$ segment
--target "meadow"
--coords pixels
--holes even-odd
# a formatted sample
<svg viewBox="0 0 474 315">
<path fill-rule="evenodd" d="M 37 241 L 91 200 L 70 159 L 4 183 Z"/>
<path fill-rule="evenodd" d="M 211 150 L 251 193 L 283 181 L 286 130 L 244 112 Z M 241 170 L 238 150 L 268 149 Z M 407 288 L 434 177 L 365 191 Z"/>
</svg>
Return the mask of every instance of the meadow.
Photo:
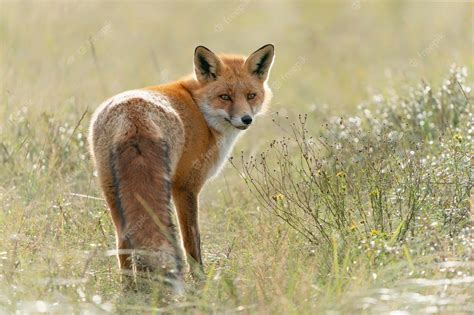
<svg viewBox="0 0 474 315">
<path fill-rule="evenodd" d="M 0 313 L 141 313 L 350 314 L 470 314 L 474 312 L 473 235 L 473 138 L 474 5 L 468 2 L 352 1 L 214 1 L 0 2 Z M 91 114 L 103 100 L 121 91 L 168 82 L 191 72 L 194 47 L 202 44 L 217 52 L 249 53 L 268 42 L 276 46 L 276 57 L 269 83 L 275 95 L 270 109 L 243 135 L 221 175 L 206 186 L 200 197 L 200 217 L 205 275 L 200 281 L 187 276 L 185 296 L 169 298 L 161 286 L 149 280 L 147 291 L 123 292 L 114 252 L 114 230 L 96 181 L 86 139 Z"/>
</svg>

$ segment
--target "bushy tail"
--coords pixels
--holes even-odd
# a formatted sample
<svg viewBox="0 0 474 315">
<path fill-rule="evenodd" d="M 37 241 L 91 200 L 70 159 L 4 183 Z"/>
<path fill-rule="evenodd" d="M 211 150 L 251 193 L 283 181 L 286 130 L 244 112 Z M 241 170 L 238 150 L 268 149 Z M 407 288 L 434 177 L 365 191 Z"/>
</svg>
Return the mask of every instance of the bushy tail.
<svg viewBox="0 0 474 315">
<path fill-rule="evenodd" d="M 111 153 L 112 175 L 116 205 L 115 209 L 120 221 L 120 228 L 117 234 L 119 245 L 119 249 L 132 250 L 137 269 L 142 270 L 162 270 L 169 280 L 181 278 L 182 266 L 181 250 L 178 242 L 179 236 L 172 219 L 171 192 L 170 175 L 171 177 L 169 146 L 164 140 L 158 137 L 144 136 L 137 132 L 124 140 L 115 144 Z"/>
</svg>

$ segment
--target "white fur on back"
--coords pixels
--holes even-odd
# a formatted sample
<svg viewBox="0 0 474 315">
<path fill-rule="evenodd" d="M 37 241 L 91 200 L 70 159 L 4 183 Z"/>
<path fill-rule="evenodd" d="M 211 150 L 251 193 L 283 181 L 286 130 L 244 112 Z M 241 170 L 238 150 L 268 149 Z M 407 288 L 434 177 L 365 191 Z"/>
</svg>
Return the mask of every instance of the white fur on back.
<svg viewBox="0 0 474 315">
<path fill-rule="evenodd" d="M 92 141 L 92 133 L 93 129 L 92 127 L 100 114 L 105 110 L 109 110 L 117 106 L 122 104 L 131 99 L 138 98 L 142 99 L 148 102 L 160 107 L 165 111 L 177 115 L 176 111 L 174 109 L 171 105 L 168 99 L 164 96 L 156 92 L 144 90 L 130 90 L 118 94 L 111 97 L 102 103 L 95 111 L 92 116 L 91 121 L 91 125 L 89 137 Z"/>
<path fill-rule="evenodd" d="M 159 93 L 145 90 L 130 90 L 118 94 L 111 97 L 105 101 L 97 108 L 92 116 L 91 123 L 91 127 L 93 125 L 99 115 L 106 109 L 108 110 L 125 102 L 130 99 L 139 98 L 156 105 L 168 112 L 178 115 L 174 109 L 171 105 L 168 99 Z M 89 132 L 92 133 L 92 127 Z"/>
<path fill-rule="evenodd" d="M 121 137 L 122 133 L 130 127 L 131 121 L 127 116 L 127 112 L 119 110 L 114 112 L 115 109 L 121 109 L 118 107 L 123 106 L 127 107 L 130 100 L 137 99 L 143 100 L 147 105 L 138 110 L 144 113 L 142 117 L 154 122 L 158 127 L 164 131 L 161 136 L 165 138 L 167 142 L 171 144 L 174 149 L 170 151 L 171 168 L 173 174 L 179 158 L 181 156 L 184 145 L 184 131 L 177 112 L 172 106 L 169 99 L 159 92 L 144 90 L 130 90 L 118 94 L 111 97 L 101 104 L 94 113 L 92 117 L 89 133 L 89 143 L 91 143 L 91 149 L 93 150 L 95 130 L 99 129 L 103 130 L 105 125 L 108 125 L 109 135 L 101 138 L 105 148 L 107 141 L 113 141 L 115 137 Z M 155 106 L 160 109 L 159 111 L 153 110 Z"/>
<path fill-rule="evenodd" d="M 172 107 L 168 99 L 164 96 L 156 92 L 144 90 L 129 90 L 131 91 L 126 91 L 118 94 L 110 98 L 102 104 L 99 108 L 106 106 L 110 103 L 109 107 L 113 107 L 134 98 L 139 98 L 159 106 L 165 110 L 169 112 L 175 113 L 175 111 Z"/>
</svg>

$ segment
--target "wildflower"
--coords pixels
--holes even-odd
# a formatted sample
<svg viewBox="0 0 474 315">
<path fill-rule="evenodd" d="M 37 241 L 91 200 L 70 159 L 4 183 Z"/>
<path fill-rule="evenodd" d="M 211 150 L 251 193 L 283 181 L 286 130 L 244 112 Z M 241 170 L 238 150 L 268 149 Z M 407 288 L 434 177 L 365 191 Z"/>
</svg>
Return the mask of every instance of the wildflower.
<svg viewBox="0 0 474 315">
<path fill-rule="evenodd" d="M 359 117 L 355 116 L 356 117 L 351 117 L 348 119 L 349 123 L 350 123 L 356 127 L 360 127 L 361 125 L 361 119 Z"/>
<path fill-rule="evenodd" d="M 283 194 L 279 193 L 278 193 L 274 195 L 273 194 L 272 199 L 276 202 L 282 202 L 284 200 L 285 196 Z"/>
<path fill-rule="evenodd" d="M 375 95 L 374 94 L 373 99 L 374 103 L 379 104 L 377 103 L 381 103 L 383 100 L 383 96 L 379 94 Z"/>
<path fill-rule="evenodd" d="M 371 236 L 376 236 L 380 235 L 380 231 L 375 229 L 372 229 L 371 232 Z"/>
<path fill-rule="evenodd" d="M 457 133 L 458 134 L 454 134 L 453 138 L 459 142 L 461 143 L 463 140 L 463 139 L 462 135 Z"/>
<path fill-rule="evenodd" d="M 391 131 L 388 135 L 388 139 L 391 141 L 396 141 L 400 139 L 401 138 L 399 133 L 396 131 Z"/>
<path fill-rule="evenodd" d="M 377 198 L 378 196 L 379 198 L 379 191 L 378 189 L 374 189 L 370 194 L 372 196 Z"/>
</svg>

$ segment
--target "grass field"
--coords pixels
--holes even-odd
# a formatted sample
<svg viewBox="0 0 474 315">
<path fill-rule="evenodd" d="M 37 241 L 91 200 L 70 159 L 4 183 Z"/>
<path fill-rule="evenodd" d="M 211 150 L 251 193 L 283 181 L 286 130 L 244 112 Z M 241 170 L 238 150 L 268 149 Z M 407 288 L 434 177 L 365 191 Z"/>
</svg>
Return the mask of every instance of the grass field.
<svg viewBox="0 0 474 315">
<path fill-rule="evenodd" d="M 473 230 L 472 226 L 474 129 L 472 79 L 474 67 L 474 5 L 468 2 L 350 1 L 245 1 L 196 1 L 18 2 L 0 1 L 0 313 L 108 313 L 173 313 L 354 314 L 470 314 L 474 313 Z M 270 110 L 238 143 L 232 160 L 217 179 L 207 185 L 201 196 L 200 220 L 206 276 L 200 283 L 188 277 L 185 296 L 170 301 L 153 282 L 146 291 L 123 293 L 115 256 L 113 227 L 93 173 L 85 137 L 92 112 L 106 98 L 121 91 L 167 82 L 191 72 L 194 47 L 201 44 L 219 52 L 249 53 L 268 42 L 276 45 L 276 59 L 269 81 L 275 96 Z"/>
</svg>

